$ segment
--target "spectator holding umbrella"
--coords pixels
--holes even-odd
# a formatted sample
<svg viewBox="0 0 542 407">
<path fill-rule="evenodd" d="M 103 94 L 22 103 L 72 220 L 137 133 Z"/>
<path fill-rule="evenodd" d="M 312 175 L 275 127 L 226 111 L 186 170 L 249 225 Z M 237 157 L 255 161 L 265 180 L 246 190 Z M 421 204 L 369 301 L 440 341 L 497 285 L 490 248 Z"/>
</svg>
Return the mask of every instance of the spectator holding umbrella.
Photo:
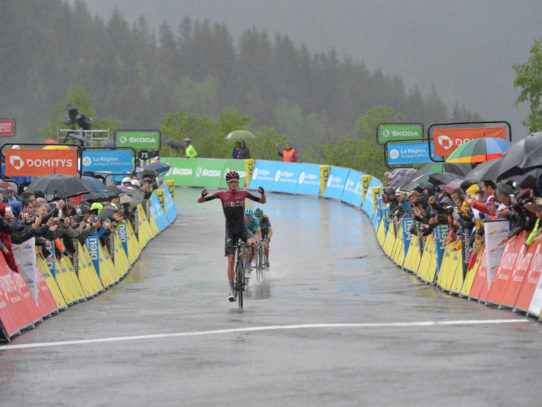
<svg viewBox="0 0 542 407">
<path fill-rule="evenodd" d="M 240 144 L 240 148 L 238 158 L 241 159 L 247 159 L 251 158 L 250 155 L 250 151 L 248 147 L 247 146 L 245 141 L 241 141 Z"/>
<path fill-rule="evenodd" d="M 239 154 L 240 152 L 241 146 L 239 141 L 236 141 L 234 145 L 234 147 L 232 153 L 232 157 L 233 159 L 237 159 L 239 158 Z"/>
</svg>

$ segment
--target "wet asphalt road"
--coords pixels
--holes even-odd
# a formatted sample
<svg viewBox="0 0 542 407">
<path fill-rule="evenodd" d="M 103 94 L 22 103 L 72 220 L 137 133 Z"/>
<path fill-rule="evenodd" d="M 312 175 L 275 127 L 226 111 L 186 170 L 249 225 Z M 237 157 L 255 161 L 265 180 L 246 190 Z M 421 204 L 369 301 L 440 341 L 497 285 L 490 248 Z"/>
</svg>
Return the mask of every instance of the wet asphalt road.
<svg viewBox="0 0 542 407">
<path fill-rule="evenodd" d="M 365 214 L 335 201 L 270 194 L 264 208 L 273 223 L 271 267 L 263 284 L 251 283 L 243 312 L 227 301 L 226 260 L 223 256 L 224 217 L 218 200 L 196 205 L 197 189 L 177 189 L 175 200 L 180 213 L 177 222 L 151 242 L 125 280 L 97 298 L 78 304 L 16 338 L 11 345 L 29 344 L 34 346 L 20 349 L 0 347 L 0 405 L 80 406 L 295 405 L 351 405 L 536 406 L 541 405 L 542 325 L 514 314 L 443 294 L 435 288 L 421 285 L 415 278 L 396 267 L 382 254 Z"/>
</svg>

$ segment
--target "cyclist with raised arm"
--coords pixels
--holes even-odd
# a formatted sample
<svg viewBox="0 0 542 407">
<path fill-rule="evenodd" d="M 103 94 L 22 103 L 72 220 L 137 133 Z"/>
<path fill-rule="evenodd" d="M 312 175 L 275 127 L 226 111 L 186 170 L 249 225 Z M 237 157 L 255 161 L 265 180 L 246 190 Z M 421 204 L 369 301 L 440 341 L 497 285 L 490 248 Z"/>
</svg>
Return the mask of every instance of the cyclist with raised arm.
<svg viewBox="0 0 542 407">
<path fill-rule="evenodd" d="M 245 221 L 248 233 L 249 239 L 253 239 L 256 241 L 261 241 L 262 238 L 259 221 L 253 214 L 253 210 L 248 207 L 245 211 Z M 252 260 L 254 256 L 254 246 L 251 246 L 248 251 L 248 259 L 246 265 L 246 277 L 249 278 L 252 270 Z"/>
<path fill-rule="evenodd" d="M 261 195 L 259 198 L 253 195 L 248 191 L 243 189 L 239 189 L 239 174 L 235 171 L 230 171 L 225 176 L 228 187 L 228 190 L 221 190 L 209 195 L 208 189 L 204 189 L 196 202 L 201 203 L 212 200 L 217 198 L 221 200 L 226 221 L 225 238 L 225 254 L 228 258 L 227 274 L 228 278 L 230 291 L 229 300 L 231 302 L 235 301 L 234 276 L 235 250 L 237 242 L 240 239 L 248 245 L 254 245 L 256 240 L 248 238 L 248 234 L 244 219 L 245 199 L 249 199 L 264 204 L 266 203 L 266 196 L 263 188 L 259 186 L 258 191 Z"/>
<path fill-rule="evenodd" d="M 267 215 L 264 215 L 264 211 L 261 208 L 257 208 L 254 212 L 254 216 L 258 219 L 262 238 L 261 240 L 263 244 L 265 256 L 265 266 L 269 268 L 269 248 L 270 240 L 273 234 L 272 226 L 269 219 Z"/>
</svg>

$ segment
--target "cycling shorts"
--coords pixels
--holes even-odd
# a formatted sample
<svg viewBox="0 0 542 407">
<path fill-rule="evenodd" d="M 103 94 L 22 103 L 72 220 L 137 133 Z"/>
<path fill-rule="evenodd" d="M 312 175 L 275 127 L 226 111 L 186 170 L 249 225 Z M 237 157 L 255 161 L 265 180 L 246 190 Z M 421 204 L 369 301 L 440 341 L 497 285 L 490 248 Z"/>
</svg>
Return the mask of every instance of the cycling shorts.
<svg viewBox="0 0 542 407">
<path fill-rule="evenodd" d="M 232 255 L 230 254 L 235 254 L 236 245 L 238 240 L 241 239 L 245 244 L 249 238 L 246 227 L 239 230 L 231 230 L 226 227 L 225 240 L 225 256 Z"/>
</svg>

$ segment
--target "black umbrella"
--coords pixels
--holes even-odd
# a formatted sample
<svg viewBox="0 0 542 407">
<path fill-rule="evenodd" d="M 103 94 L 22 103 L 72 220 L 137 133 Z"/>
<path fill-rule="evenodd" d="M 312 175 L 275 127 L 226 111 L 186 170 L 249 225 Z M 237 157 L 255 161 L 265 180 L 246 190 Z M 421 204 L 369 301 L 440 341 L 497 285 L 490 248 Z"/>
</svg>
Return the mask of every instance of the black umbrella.
<svg viewBox="0 0 542 407">
<path fill-rule="evenodd" d="M 91 192 L 91 189 L 89 185 L 79 177 L 60 174 L 52 174 L 35 178 L 27 188 L 27 192 L 35 192 L 40 191 L 47 195 L 52 195 L 55 197 L 65 198 L 79 195 Z"/>
<path fill-rule="evenodd" d="M 537 182 L 542 182 L 542 168 L 535 168 L 528 171 L 523 174 L 511 176 L 500 181 L 507 183 L 514 182 L 522 189 L 530 188 L 532 189 L 536 188 Z"/>
<path fill-rule="evenodd" d="M 105 201 L 109 199 L 109 197 L 106 193 L 102 192 L 89 192 L 91 193 L 87 193 L 82 196 L 82 201 L 93 202 L 100 202 Z"/>
<path fill-rule="evenodd" d="M 108 191 L 107 187 L 100 179 L 93 177 L 85 175 L 81 177 L 83 181 L 89 185 L 91 189 L 91 192 L 95 192 L 100 193 L 100 192 L 107 193 Z"/>
<path fill-rule="evenodd" d="M 520 175 L 530 170 L 530 169 L 542 166 L 541 148 L 542 142 L 542 132 L 538 132 L 530 135 L 521 140 L 513 142 L 503 155 L 499 167 L 499 173 L 497 180 L 505 179 L 515 175 Z"/>
<path fill-rule="evenodd" d="M 133 208 L 137 207 L 139 203 L 143 202 L 144 198 L 144 192 L 138 189 L 120 186 L 119 185 L 118 189 L 132 197 L 133 201 L 130 203 L 130 207 Z"/>
<path fill-rule="evenodd" d="M 491 160 L 483 162 L 476 166 L 464 176 L 465 179 L 477 181 L 490 180 L 496 181 L 499 174 L 502 157 Z"/>
<path fill-rule="evenodd" d="M 107 185 L 107 195 L 111 198 L 113 198 L 119 196 L 119 195 L 124 192 L 116 186 L 112 185 Z"/>
<path fill-rule="evenodd" d="M 177 150 L 182 149 L 184 149 L 184 147 L 183 143 L 177 140 L 168 138 L 164 140 L 164 144 Z"/>
<path fill-rule="evenodd" d="M 161 162 L 155 162 L 149 164 L 145 166 L 143 174 L 145 175 L 145 170 L 153 170 L 157 172 L 158 174 L 166 172 L 171 168 L 171 165 L 167 163 Z"/>
<path fill-rule="evenodd" d="M 435 186 L 442 186 L 448 184 L 459 177 L 455 174 L 444 172 L 441 173 L 431 173 L 429 176 L 428 181 Z"/>
<path fill-rule="evenodd" d="M 149 166 L 146 166 L 143 171 L 142 174 L 143 177 L 156 177 L 158 176 L 158 172 L 155 170 L 151 168 L 146 168 Z"/>
<path fill-rule="evenodd" d="M 100 212 L 100 213 L 99 217 L 103 220 L 113 217 L 111 216 L 118 210 L 112 205 L 105 205 Z"/>
<path fill-rule="evenodd" d="M 429 177 L 433 174 L 422 174 L 412 179 L 405 184 L 399 187 L 403 190 L 408 191 L 412 191 L 419 185 L 423 185 L 428 183 L 429 181 Z"/>
</svg>

